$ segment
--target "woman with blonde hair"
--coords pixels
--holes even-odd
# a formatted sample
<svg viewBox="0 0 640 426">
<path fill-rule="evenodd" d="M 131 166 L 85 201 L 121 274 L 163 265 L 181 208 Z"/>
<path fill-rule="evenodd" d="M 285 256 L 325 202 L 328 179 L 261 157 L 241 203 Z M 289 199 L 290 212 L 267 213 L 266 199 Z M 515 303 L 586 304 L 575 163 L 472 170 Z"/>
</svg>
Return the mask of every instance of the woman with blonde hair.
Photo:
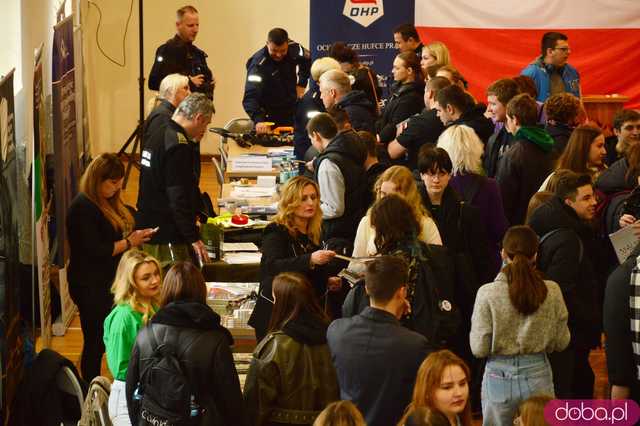
<svg viewBox="0 0 640 426">
<path fill-rule="evenodd" d="M 324 265 L 328 264 L 335 255 L 334 251 L 320 249 L 320 240 L 322 221 L 322 213 L 320 209 L 320 195 L 318 185 L 312 180 L 301 175 L 288 181 L 282 191 L 277 213 L 270 224 L 265 228 L 262 239 L 261 278 L 257 303 L 248 322 L 255 330 L 257 341 L 266 336 L 273 306 L 272 293 L 272 280 L 280 272 L 296 272 L 304 274 L 312 283 L 318 300 L 326 294 L 328 284 L 332 290 L 339 286 L 340 280 L 336 277 L 329 278 Z"/>
<path fill-rule="evenodd" d="M 482 165 L 482 158 L 484 151 L 484 147 L 480 139 L 471 127 L 464 125 L 451 125 L 439 137 L 437 146 L 444 149 L 448 153 L 452 163 L 452 172 L 449 184 L 460 196 L 464 202 L 478 209 L 481 223 L 485 224 L 490 260 L 490 272 L 493 277 L 499 271 L 501 262 L 499 251 L 501 242 L 508 225 L 504 212 L 501 194 L 495 179 L 486 177 Z"/>
<path fill-rule="evenodd" d="M 325 108 L 321 97 L 318 83 L 321 76 L 326 72 L 332 70 L 341 70 L 341 65 L 336 59 L 327 56 L 315 60 L 312 65 L 310 70 L 311 78 L 309 82 L 309 88 L 298 102 L 296 108 L 294 120 L 294 153 L 297 160 L 304 160 L 306 153 L 312 145 L 307 133 L 306 127 L 311 118 L 321 112 L 325 112 Z M 312 157 L 318 154 L 314 153 Z"/>
<path fill-rule="evenodd" d="M 446 416 L 451 426 L 471 426 L 472 422 L 471 415 L 471 408 L 469 396 L 469 390 L 470 372 L 468 367 L 462 359 L 449 350 L 441 350 L 432 353 L 424 360 L 418 371 L 414 387 L 412 400 L 398 426 L 403 426 L 413 411 L 424 407 L 432 411 L 441 413 Z"/>
<path fill-rule="evenodd" d="M 449 51 L 446 45 L 439 41 L 433 41 L 422 48 L 420 64 L 425 78 L 427 75 L 427 68 L 431 65 L 437 65 L 446 66 L 451 64 Z"/>
<path fill-rule="evenodd" d="M 70 205 L 66 216 L 67 233 L 70 251 L 68 279 L 71 298 L 78 307 L 83 335 L 83 349 L 81 359 L 81 370 L 83 378 L 88 381 L 100 375 L 101 358 L 104 352 L 103 337 L 103 324 L 112 306 L 113 300 L 110 290 L 121 254 L 132 247 L 138 247 L 150 239 L 153 234 L 153 229 L 134 230 L 134 218 L 121 199 L 120 194 L 125 171 L 124 166 L 115 154 L 105 153 L 95 158 L 89 165 L 81 178 L 79 192 Z"/>
<path fill-rule="evenodd" d="M 129 250 L 121 258 L 111 290 L 114 296 L 114 308 L 104 321 L 104 340 L 108 367 L 114 379 L 109 398 L 109 414 L 113 425 L 131 425 L 127 409 L 125 386 L 126 377 L 131 351 L 133 347 L 139 330 L 146 325 L 157 310 L 160 302 L 161 278 L 161 269 L 157 260 L 144 252 L 136 250 Z"/>
<path fill-rule="evenodd" d="M 428 244 L 442 245 L 441 236 L 435 223 L 424 206 L 413 174 L 406 166 L 393 166 L 382 172 L 375 185 L 376 201 L 390 194 L 397 194 L 404 198 L 412 208 L 414 216 L 418 218 L 420 228 L 418 239 Z M 353 257 L 365 257 L 377 254 L 375 243 L 376 232 L 371 225 L 371 209 L 359 222 L 354 243 Z M 364 272 L 364 267 L 362 263 L 351 262 L 348 269 L 358 272 Z"/>
<path fill-rule="evenodd" d="M 321 413 L 320 413 L 314 422 L 312 426 L 366 426 L 365 420 L 360 412 L 353 402 L 346 400 L 331 402 Z"/>
</svg>

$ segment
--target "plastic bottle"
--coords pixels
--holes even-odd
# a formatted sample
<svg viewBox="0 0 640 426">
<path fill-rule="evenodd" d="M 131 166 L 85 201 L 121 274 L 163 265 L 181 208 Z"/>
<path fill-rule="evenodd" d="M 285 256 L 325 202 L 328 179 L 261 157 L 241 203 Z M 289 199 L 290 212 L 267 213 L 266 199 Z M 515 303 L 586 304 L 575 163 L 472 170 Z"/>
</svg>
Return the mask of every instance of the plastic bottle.
<svg viewBox="0 0 640 426">
<path fill-rule="evenodd" d="M 213 261 L 217 261 L 221 260 L 221 248 L 224 238 L 223 226 L 217 223 L 214 218 L 209 218 L 206 223 L 202 226 L 201 235 L 202 240 Z"/>
</svg>

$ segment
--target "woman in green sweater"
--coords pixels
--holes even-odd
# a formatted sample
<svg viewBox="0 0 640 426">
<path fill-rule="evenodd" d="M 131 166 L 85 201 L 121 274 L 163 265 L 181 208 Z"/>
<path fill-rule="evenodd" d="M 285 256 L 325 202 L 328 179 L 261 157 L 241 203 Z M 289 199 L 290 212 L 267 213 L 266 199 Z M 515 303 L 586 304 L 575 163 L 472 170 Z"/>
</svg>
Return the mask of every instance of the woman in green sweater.
<svg viewBox="0 0 640 426">
<path fill-rule="evenodd" d="M 161 286 L 161 269 L 157 260 L 144 252 L 136 250 L 129 250 L 123 256 L 118 266 L 115 279 L 111 288 L 114 298 L 114 307 L 104 322 L 104 342 L 106 350 L 108 367 L 114 379 L 111 389 L 108 407 L 111 421 L 114 426 L 131 425 L 128 413 L 125 392 L 125 381 L 131 352 L 139 330 L 146 324 L 157 309 Z"/>
</svg>

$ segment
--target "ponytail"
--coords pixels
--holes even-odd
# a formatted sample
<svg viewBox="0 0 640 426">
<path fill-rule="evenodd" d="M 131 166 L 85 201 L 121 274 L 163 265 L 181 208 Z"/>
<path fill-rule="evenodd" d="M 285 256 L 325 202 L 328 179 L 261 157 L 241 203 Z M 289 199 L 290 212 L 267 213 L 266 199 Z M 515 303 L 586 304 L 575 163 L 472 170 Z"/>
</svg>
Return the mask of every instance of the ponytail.
<svg viewBox="0 0 640 426">
<path fill-rule="evenodd" d="M 523 315 L 527 316 L 534 313 L 545 300 L 547 295 L 547 287 L 535 266 L 535 256 L 538 244 L 537 237 L 533 231 L 528 226 L 516 226 L 508 230 L 503 241 L 503 247 L 511 261 L 502 270 L 507 277 L 509 284 L 509 298 L 516 310 Z"/>
</svg>

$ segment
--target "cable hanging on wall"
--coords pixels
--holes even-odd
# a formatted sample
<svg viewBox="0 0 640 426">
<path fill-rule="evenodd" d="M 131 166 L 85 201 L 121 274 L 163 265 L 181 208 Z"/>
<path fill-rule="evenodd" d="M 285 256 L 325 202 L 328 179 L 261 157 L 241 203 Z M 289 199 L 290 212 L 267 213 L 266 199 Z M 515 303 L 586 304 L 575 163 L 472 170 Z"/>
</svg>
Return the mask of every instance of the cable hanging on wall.
<svg viewBox="0 0 640 426">
<path fill-rule="evenodd" d="M 98 23 L 96 27 L 96 34 L 95 36 L 98 49 L 104 57 L 116 65 L 122 67 L 122 68 L 126 67 L 126 50 L 125 46 L 128 29 L 130 20 L 132 16 L 133 6 L 134 1 L 131 0 L 130 5 L 128 16 L 125 24 L 124 33 L 122 41 L 122 45 L 123 59 L 121 63 L 107 54 L 103 49 L 100 43 L 99 34 L 102 18 L 102 12 L 98 4 L 90 0 L 88 0 L 88 5 L 96 8 L 98 12 Z"/>
</svg>

